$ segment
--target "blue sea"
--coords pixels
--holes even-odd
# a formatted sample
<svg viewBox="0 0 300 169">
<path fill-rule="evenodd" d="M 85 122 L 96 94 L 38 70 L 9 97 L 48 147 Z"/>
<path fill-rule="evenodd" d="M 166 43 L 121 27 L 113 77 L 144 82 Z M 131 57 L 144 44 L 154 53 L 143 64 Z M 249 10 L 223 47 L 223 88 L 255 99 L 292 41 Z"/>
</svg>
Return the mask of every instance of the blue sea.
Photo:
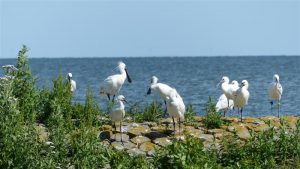
<svg viewBox="0 0 300 169">
<path fill-rule="evenodd" d="M 90 88 L 94 91 L 95 98 L 100 104 L 102 110 L 107 110 L 107 97 L 103 97 L 98 94 L 101 83 L 107 76 L 118 73 L 115 69 L 117 65 L 118 61 L 123 61 L 127 66 L 129 75 L 131 76 L 133 82 L 130 84 L 126 81 L 119 93 L 125 96 L 129 103 L 127 108 L 136 103 L 145 106 L 154 100 L 164 103 L 154 92 L 150 96 L 145 95 L 150 84 L 151 77 L 154 75 L 158 77 L 160 82 L 165 83 L 176 88 L 183 98 L 186 105 L 192 104 L 195 111 L 200 115 L 205 115 L 204 109 L 205 105 L 210 95 L 216 101 L 222 93 L 221 88 L 216 86 L 224 75 L 228 76 L 232 80 L 237 80 L 240 82 L 245 79 L 249 81 L 249 86 L 250 98 L 247 105 L 244 110 L 244 116 L 256 116 L 277 115 L 277 110 L 270 111 L 270 104 L 267 93 L 268 86 L 272 80 L 275 73 L 279 74 L 281 83 L 283 87 L 283 91 L 281 111 L 283 115 L 300 115 L 300 56 L 244 56 L 242 57 L 149 57 L 133 58 L 129 57 L 123 58 L 62 58 L 48 59 L 44 58 L 38 59 L 30 59 L 30 63 L 33 74 L 38 78 L 37 84 L 40 88 L 45 85 L 51 88 L 53 79 L 55 79 L 60 72 L 65 75 L 69 72 L 73 73 L 73 78 L 77 83 L 77 90 L 75 94 L 74 102 L 84 102 L 87 89 Z M 0 59 L 0 65 L 11 64 L 15 64 L 17 59 Z M 229 116 L 238 116 L 237 112 L 231 112 Z M 0 74 L 3 75 L 3 70 Z"/>
</svg>

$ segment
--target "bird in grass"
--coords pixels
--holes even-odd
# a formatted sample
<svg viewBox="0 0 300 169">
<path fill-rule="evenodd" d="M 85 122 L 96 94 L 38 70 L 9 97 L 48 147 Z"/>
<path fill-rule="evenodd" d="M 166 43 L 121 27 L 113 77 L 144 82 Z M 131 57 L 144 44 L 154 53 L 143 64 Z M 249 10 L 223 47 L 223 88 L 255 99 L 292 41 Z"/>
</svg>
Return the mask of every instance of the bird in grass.
<svg viewBox="0 0 300 169">
<path fill-rule="evenodd" d="M 180 133 L 181 126 L 181 122 L 185 121 L 184 120 L 184 119 L 185 109 L 186 111 L 185 105 L 182 98 L 181 97 L 177 92 L 175 89 L 173 89 L 170 94 L 171 95 L 167 96 L 167 111 L 169 115 L 172 119 L 173 121 L 174 133 L 175 135 L 175 117 L 178 121 L 179 127 L 179 131 Z"/>
<path fill-rule="evenodd" d="M 116 104 L 114 106 L 111 110 L 109 114 L 110 117 L 114 127 L 116 133 L 116 123 L 118 123 L 119 121 L 120 127 L 120 132 L 121 138 L 121 142 L 123 142 L 122 137 L 122 123 L 123 119 L 125 116 L 125 107 L 124 102 L 127 103 L 127 101 L 126 101 L 124 96 L 122 95 L 118 95 L 120 96 L 117 96 L 116 100 Z"/>
<path fill-rule="evenodd" d="M 234 98 L 234 107 L 237 107 L 241 114 L 241 123 L 242 121 L 242 115 L 244 106 L 248 104 L 248 101 L 250 94 L 248 90 L 249 85 L 247 80 L 243 80 L 241 84 L 241 86 L 237 91 Z"/>
<path fill-rule="evenodd" d="M 67 76 L 68 81 L 70 85 L 70 90 L 71 92 L 75 92 L 76 88 L 76 83 L 72 78 L 72 73 L 68 73 Z"/>
<path fill-rule="evenodd" d="M 283 91 L 283 88 L 279 81 L 279 75 L 277 74 L 276 73 L 273 77 L 273 82 L 269 85 L 269 89 L 268 90 L 269 96 L 271 100 L 270 102 L 271 106 L 271 110 L 272 108 L 273 102 L 276 101 L 277 101 L 278 105 L 277 107 L 278 109 L 278 118 L 280 114 L 280 102 Z"/>
<path fill-rule="evenodd" d="M 133 82 L 132 81 L 128 73 L 125 63 L 121 62 L 119 62 L 117 68 L 120 72 L 120 74 L 118 74 L 112 75 L 106 78 L 102 84 L 100 88 L 100 94 L 103 95 L 107 95 L 107 96 L 110 101 L 111 97 L 112 96 L 113 96 L 112 100 L 114 101 L 115 95 L 119 93 L 120 90 L 126 79 L 127 78 L 129 83 Z"/>
</svg>

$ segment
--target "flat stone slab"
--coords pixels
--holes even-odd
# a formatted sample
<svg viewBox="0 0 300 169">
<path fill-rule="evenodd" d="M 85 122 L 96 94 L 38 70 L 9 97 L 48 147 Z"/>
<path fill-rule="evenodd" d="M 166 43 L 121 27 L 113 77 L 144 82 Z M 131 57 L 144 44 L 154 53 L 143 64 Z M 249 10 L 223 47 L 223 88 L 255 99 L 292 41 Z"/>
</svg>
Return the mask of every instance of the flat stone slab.
<svg viewBox="0 0 300 169">
<path fill-rule="evenodd" d="M 150 142 L 151 140 L 147 137 L 141 136 L 137 136 L 133 138 L 132 137 L 131 142 L 132 142 L 136 144 L 141 144 L 146 142 Z"/>
<path fill-rule="evenodd" d="M 242 140 L 246 140 L 250 138 L 251 136 L 248 129 L 246 127 L 242 126 L 238 127 L 237 126 L 235 133 L 236 131 L 237 136 Z"/>
<path fill-rule="evenodd" d="M 145 152 L 140 150 L 141 149 L 135 148 L 127 150 L 127 153 L 132 156 L 142 155 L 146 155 L 146 153 Z"/>
<path fill-rule="evenodd" d="M 111 143 L 111 146 L 118 150 L 124 150 L 124 149 L 126 150 L 131 149 L 136 147 L 136 145 L 130 142 L 125 142 L 115 141 Z"/>
<path fill-rule="evenodd" d="M 130 135 L 132 137 L 142 135 L 150 131 L 149 127 L 147 126 L 148 127 L 142 126 L 139 126 L 135 127 L 130 127 L 128 130 L 128 135 Z"/>
<path fill-rule="evenodd" d="M 214 136 L 210 134 L 201 134 L 196 137 L 198 138 L 202 141 L 204 141 L 213 142 L 214 138 Z"/>
<path fill-rule="evenodd" d="M 254 129 L 255 132 L 262 132 L 270 129 L 270 126 L 266 124 L 259 124 L 255 126 Z"/>
<path fill-rule="evenodd" d="M 122 141 L 124 142 L 128 142 L 129 140 L 129 136 L 128 135 L 123 133 L 124 134 L 117 133 L 112 135 L 111 134 L 111 139 L 115 141 L 121 141 L 121 134 L 122 136 Z"/>
<path fill-rule="evenodd" d="M 169 138 L 165 137 L 161 137 L 163 138 L 158 138 L 153 141 L 154 143 L 160 146 L 164 147 L 172 144 L 172 142 Z"/>
<path fill-rule="evenodd" d="M 156 145 L 150 142 L 146 142 L 144 143 L 141 145 L 140 145 L 139 149 L 142 151 L 147 152 L 156 150 L 155 149 Z"/>
</svg>

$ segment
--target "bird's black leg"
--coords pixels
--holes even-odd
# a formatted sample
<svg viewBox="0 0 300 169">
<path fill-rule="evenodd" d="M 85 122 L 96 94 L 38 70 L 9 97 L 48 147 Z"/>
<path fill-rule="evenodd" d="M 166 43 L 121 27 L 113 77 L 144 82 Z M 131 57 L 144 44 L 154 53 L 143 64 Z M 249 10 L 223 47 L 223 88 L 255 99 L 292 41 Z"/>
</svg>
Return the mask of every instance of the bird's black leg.
<svg viewBox="0 0 300 169">
<path fill-rule="evenodd" d="M 121 142 L 123 145 L 122 134 L 122 121 L 120 121 L 120 132 L 121 138 Z"/>
<path fill-rule="evenodd" d="M 110 96 L 111 95 L 107 94 L 108 99 L 110 102 Z"/>
<path fill-rule="evenodd" d="M 113 95 L 112 101 L 113 103 L 115 99 L 115 95 Z"/>
<path fill-rule="evenodd" d="M 278 119 L 280 116 L 280 100 L 278 100 Z"/>
<path fill-rule="evenodd" d="M 241 122 L 244 122 L 242 120 L 242 116 L 243 108 L 241 108 Z"/>
<path fill-rule="evenodd" d="M 165 106 L 164 117 L 167 117 L 167 103 L 165 99 L 164 102 Z"/>
<path fill-rule="evenodd" d="M 173 122 L 174 133 L 175 135 L 175 121 L 173 116 L 172 118 Z"/>
</svg>

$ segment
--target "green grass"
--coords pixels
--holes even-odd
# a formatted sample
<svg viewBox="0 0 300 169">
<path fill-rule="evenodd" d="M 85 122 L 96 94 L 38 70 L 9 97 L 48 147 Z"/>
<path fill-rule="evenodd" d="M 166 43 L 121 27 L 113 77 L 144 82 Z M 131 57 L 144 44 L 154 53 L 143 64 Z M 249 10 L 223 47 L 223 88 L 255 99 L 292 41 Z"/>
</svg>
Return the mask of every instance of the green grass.
<svg viewBox="0 0 300 169">
<path fill-rule="evenodd" d="M 252 137 L 247 141 L 241 142 L 236 136 L 226 137 L 217 148 L 207 149 L 199 139 L 189 137 L 184 141 L 176 141 L 171 145 L 158 149 L 152 159 L 142 156 L 132 157 L 124 151 L 118 151 L 112 148 L 101 145 L 98 139 L 98 132 L 102 124 L 108 124 L 98 120 L 98 116 L 107 116 L 107 112 L 102 112 L 91 90 L 87 91 L 85 104 L 72 103 L 72 95 L 64 77 L 60 73 L 53 83 L 51 88 L 38 89 L 35 84 L 36 79 L 31 74 L 28 60 L 26 56 L 27 49 L 25 45 L 20 52 L 16 65 L 18 70 L 14 72 L 6 72 L 8 76 L 13 76 L 14 78 L 7 77 L 8 80 L 0 80 L 0 168 L 54 168 L 58 167 L 65 168 L 72 166 L 76 168 L 103 168 L 109 166 L 113 168 L 140 168 L 144 169 L 151 168 L 228 168 L 260 168 L 264 169 L 271 168 L 300 168 L 300 122 L 298 122 L 296 128 L 292 129 L 281 119 L 281 129 L 272 128 L 261 133 L 252 133 Z M 137 104 L 130 107 L 129 114 L 135 122 L 152 121 L 157 122 L 164 115 L 164 106 L 153 101 L 149 106 L 142 108 Z M 223 123 L 220 115 L 215 110 L 213 101 L 209 99 L 206 106 L 206 116 L 204 122 L 207 129 L 220 127 Z M 40 140 L 36 127 L 37 123 L 43 123 L 50 134 L 48 140 L 52 142 L 51 147 Z M 194 118 L 195 113 L 190 105 L 187 109 L 184 122 L 189 125 L 198 125 Z"/>
<path fill-rule="evenodd" d="M 220 127 L 223 123 L 223 119 L 222 121 L 220 113 L 217 112 L 215 108 L 215 104 L 211 97 L 209 97 L 208 102 L 207 102 L 205 107 L 206 115 L 204 118 L 204 123 L 206 128 L 209 129 L 220 128 Z"/>
</svg>

